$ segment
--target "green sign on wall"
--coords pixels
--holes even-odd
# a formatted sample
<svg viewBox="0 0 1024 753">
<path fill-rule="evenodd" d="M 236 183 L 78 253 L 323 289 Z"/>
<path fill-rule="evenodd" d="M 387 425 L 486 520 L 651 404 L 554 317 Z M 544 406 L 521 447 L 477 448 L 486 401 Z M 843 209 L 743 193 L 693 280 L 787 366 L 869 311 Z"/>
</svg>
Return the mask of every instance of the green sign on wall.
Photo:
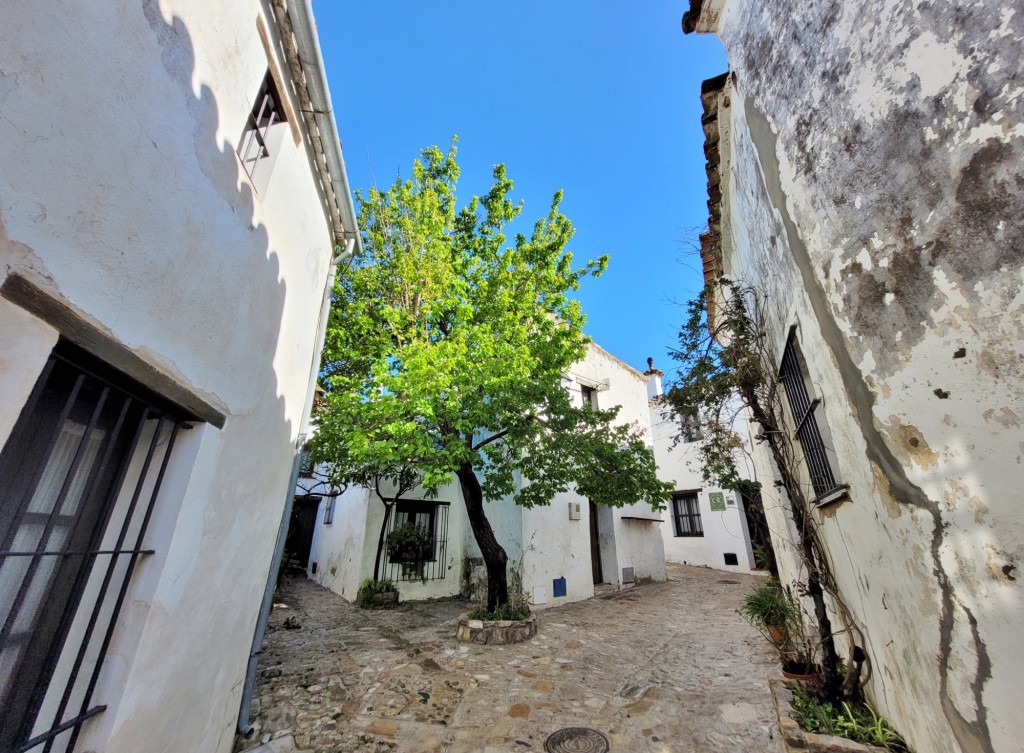
<svg viewBox="0 0 1024 753">
<path fill-rule="evenodd" d="M 723 511 L 726 509 L 726 505 L 724 495 L 722 492 L 712 492 L 709 494 L 710 506 L 711 511 Z"/>
</svg>

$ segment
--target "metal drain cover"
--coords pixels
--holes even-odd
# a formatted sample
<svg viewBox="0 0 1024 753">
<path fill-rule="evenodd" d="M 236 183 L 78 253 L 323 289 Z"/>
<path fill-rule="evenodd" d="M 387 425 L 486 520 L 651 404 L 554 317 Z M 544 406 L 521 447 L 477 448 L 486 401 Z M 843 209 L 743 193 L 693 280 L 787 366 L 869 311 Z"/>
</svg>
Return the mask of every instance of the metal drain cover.
<svg viewBox="0 0 1024 753">
<path fill-rule="evenodd" d="M 548 753 L 608 753 L 610 746 L 608 739 L 601 732 L 592 729 L 579 727 L 571 727 L 559 730 L 551 734 L 544 743 L 544 750 Z"/>
<path fill-rule="evenodd" d="M 717 583 L 722 584 L 737 585 L 741 582 L 733 580 L 724 579 L 722 580 L 718 580 Z"/>
</svg>

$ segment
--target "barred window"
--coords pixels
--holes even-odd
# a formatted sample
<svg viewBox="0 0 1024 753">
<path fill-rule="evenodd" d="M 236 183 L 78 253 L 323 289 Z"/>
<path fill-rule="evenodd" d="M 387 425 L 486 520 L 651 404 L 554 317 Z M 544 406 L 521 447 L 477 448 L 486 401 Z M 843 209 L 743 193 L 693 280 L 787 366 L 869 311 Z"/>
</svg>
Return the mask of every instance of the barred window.
<svg viewBox="0 0 1024 753">
<path fill-rule="evenodd" d="M 680 492 L 673 495 L 672 500 L 673 515 L 676 537 L 704 537 L 697 492 Z"/>
<path fill-rule="evenodd" d="M 61 340 L 51 355 L 0 456 L 0 751 L 72 751 L 84 723 L 107 707 L 93 696 L 138 560 L 154 552 L 145 545 L 146 533 L 179 430 L 187 427 L 190 418 L 88 354 Z"/>
<path fill-rule="evenodd" d="M 779 378 L 784 388 L 796 428 L 795 433 L 805 457 L 814 492 L 818 499 L 839 487 L 828 457 L 828 453 L 815 412 L 821 402 L 819 398 L 811 398 L 802 366 L 802 358 L 794 329 L 788 340 L 783 355 Z"/>
<path fill-rule="evenodd" d="M 271 170 L 282 140 L 282 129 L 277 126 L 286 122 L 284 111 L 272 74 L 268 69 L 256 98 L 241 138 L 237 152 L 244 169 L 258 192 L 262 193 L 266 188 Z"/>
<path fill-rule="evenodd" d="M 691 443 L 700 441 L 701 437 L 700 428 L 700 420 L 696 409 L 686 412 L 680 416 L 680 434 L 681 438 L 684 443 Z"/>
<path fill-rule="evenodd" d="M 385 570 L 387 577 L 393 580 L 438 580 L 445 579 L 447 575 L 447 539 L 449 503 L 426 500 L 399 500 L 391 517 L 388 528 L 388 534 L 406 524 L 412 524 L 425 530 L 433 541 L 430 557 L 414 567 L 391 561 L 385 554 Z"/>
</svg>

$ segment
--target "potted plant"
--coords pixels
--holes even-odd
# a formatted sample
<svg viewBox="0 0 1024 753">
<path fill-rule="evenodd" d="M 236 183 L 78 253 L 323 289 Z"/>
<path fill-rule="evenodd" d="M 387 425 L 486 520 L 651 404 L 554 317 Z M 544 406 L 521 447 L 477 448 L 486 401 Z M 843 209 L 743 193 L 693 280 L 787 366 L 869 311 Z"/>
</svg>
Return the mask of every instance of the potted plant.
<svg viewBox="0 0 1024 753">
<path fill-rule="evenodd" d="M 393 530 L 388 536 L 386 548 L 389 560 L 394 563 L 419 563 L 431 559 L 433 552 L 433 540 L 426 528 L 408 522 Z"/>
<path fill-rule="evenodd" d="M 747 594 L 743 604 L 738 611 L 748 622 L 759 630 L 779 651 L 784 677 L 812 681 L 817 677 L 819 669 L 815 660 L 816 655 L 815 646 L 806 636 L 802 613 L 798 602 L 776 579 L 766 579 Z"/>
<path fill-rule="evenodd" d="M 798 605 L 777 580 L 770 578 L 759 584 L 748 594 L 738 612 L 749 622 L 778 647 L 790 640 L 790 627 L 795 627 L 800 620 L 800 613 Z"/>
<path fill-rule="evenodd" d="M 387 608 L 397 605 L 399 593 L 393 582 L 389 579 L 379 580 L 368 578 L 361 581 L 357 594 L 357 602 L 360 607 L 366 609 L 376 609 Z"/>
</svg>

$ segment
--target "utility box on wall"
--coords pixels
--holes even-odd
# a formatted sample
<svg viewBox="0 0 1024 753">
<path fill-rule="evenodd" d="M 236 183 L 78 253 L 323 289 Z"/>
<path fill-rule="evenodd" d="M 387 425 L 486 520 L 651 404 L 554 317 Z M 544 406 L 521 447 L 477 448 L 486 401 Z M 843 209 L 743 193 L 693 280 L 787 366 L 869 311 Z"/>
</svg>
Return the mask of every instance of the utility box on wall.
<svg viewBox="0 0 1024 753">
<path fill-rule="evenodd" d="M 569 520 L 581 520 L 581 503 L 577 502 L 568 502 L 569 512 Z"/>
</svg>

